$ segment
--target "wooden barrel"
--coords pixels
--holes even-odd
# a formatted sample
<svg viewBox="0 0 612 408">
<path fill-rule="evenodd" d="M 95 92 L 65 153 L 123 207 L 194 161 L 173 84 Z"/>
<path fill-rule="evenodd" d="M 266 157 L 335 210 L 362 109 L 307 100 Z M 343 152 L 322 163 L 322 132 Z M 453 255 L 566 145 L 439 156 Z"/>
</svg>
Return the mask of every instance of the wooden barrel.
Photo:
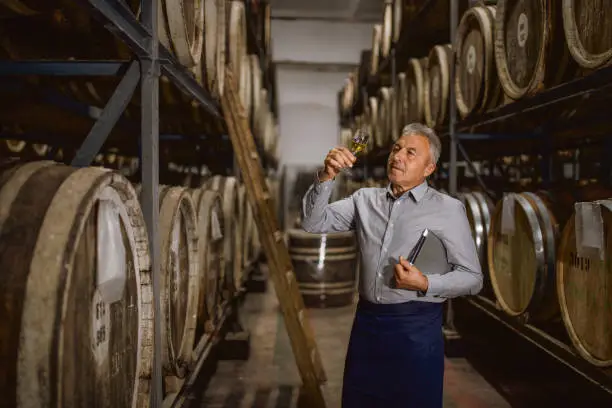
<svg viewBox="0 0 612 408">
<path fill-rule="evenodd" d="M 117 57 L 116 52 L 125 57 L 127 47 L 113 38 L 103 26 L 76 3 L 56 0 L 51 1 L 39 0 L 4 0 L 0 3 L 14 11 L 17 18 L 3 20 L 8 31 L 2 33 L 8 40 L 2 45 L 24 57 L 47 59 L 73 56 L 77 59 L 93 58 L 102 58 Z M 204 10 L 201 0 L 165 0 L 158 3 L 158 33 L 160 42 L 176 57 L 179 63 L 191 68 L 201 57 L 203 51 L 204 33 Z M 44 36 L 16 36 L 19 30 L 29 31 L 33 27 L 40 28 L 36 33 Z M 125 2 L 136 15 L 140 15 L 140 5 L 138 1 L 129 0 Z M 89 47 L 85 45 L 89 40 Z"/>
<path fill-rule="evenodd" d="M 557 262 L 557 288 L 562 317 L 573 344 L 584 359 L 597 366 L 612 366 L 612 287 L 610 254 L 612 254 L 612 200 L 600 200 L 600 207 L 603 224 L 603 259 L 597 250 L 578 251 L 576 228 L 576 213 L 571 217 L 563 230 Z"/>
<path fill-rule="evenodd" d="M 252 243 L 251 241 L 253 236 L 252 229 L 254 228 L 252 208 L 248 199 L 245 185 L 241 184 L 239 188 L 241 211 L 241 227 L 242 235 L 241 233 L 242 243 L 242 258 L 243 270 L 247 267 L 252 260 Z M 243 279 L 247 277 L 243 277 Z"/>
<path fill-rule="evenodd" d="M 172 49 L 179 62 L 186 67 L 191 67 L 201 60 L 202 56 L 204 40 L 204 7 L 201 0 L 165 0 L 160 3 L 164 4 L 166 20 L 159 22 L 159 25 L 167 25 L 168 33 L 172 43 Z"/>
<path fill-rule="evenodd" d="M 153 307 L 147 232 L 135 191 L 123 176 L 102 168 L 74 168 L 50 162 L 31 162 L 8 169 L 0 178 L 0 311 L 0 345 L 0 391 L 5 406 L 106 406 L 121 407 L 148 406 L 153 348 Z"/>
<path fill-rule="evenodd" d="M 497 203 L 491 221 L 491 228 L 488 240 L 488 263 L 490 278 L 497 300 L 504 311 L 513 316 L 523 315 L 533 321 L 547 321 L 558 315 L 558 305 L 555 286 L 555 253 L 558 234 L 555 229 L 556 219 L 546 202 L 537 194 L 526 192 L 521 194 L 511 193 Z"/>
<path fill-rule="evenodd" d="M 288 229 L 288 247 L 299 288 L 306 306 L 319 308 L 344 306 L 352 303 L 356 292 L 356 276 L 358 260 L 357 243 L 354 232 L 326 234 L 312 234 L 296 229 Z"/>
<path fill-rule="evenodd" d="M 161 288 L 162 304 L 162 363 L 167 374 L 182 378 L 186 375 L 187 364 L 191 363 L 191 355 L 194 345 L 199 295 L 198 236 L 196 209 L 188 190 L 183 187 L 165 187 L 160 193 L 159 229 L 161 250 L 161 263 L 162 284 Z"/>
<path fill-rule="evenodd" d="M 428 62 L 426 58 L 420 59 L 408 59 L 408 65 L 406 71 L 406 101 L 405 120 L 404 124 L 408 124 L 414 122 L 423 122 L 425 113 L 425 94 L 428 86 L 427 71 Z"/>
<path fill-rule="evenodd" d="M 400 37 L 401 32 L 402 28 L 403 10 L 403 0 L 393 0 L 393 43 L 397 43 Z"/>
<path fill-rule="evenodd" d="M 242 251 L 241 247 L 242 239 L 239 191 L 238 180 L 234 177 L 227 177 L 216 175 L 207 181 L 206 188 L 219 192 L 222 198 L 223 206 L 224 226 L 223 233 L 224 237 L 223 272 L 222 278 L 223 282 L 223 300 L 227 299 L 240 288 L 242 279 Z"/>
<path fill-rule="evenodd" d="M 375 134 L 375 144 L 379 147 L 384 147 L 389 143 L 391 130 L 391 111 L 392 107 L 391 102 L 391 88 L 387 87 L 382 87 L 379 91 L 379 103 L 378 126 L 377 132 Z"/>
<path fill-rule="evenodd" d="M 393 7 L 392 0 L 385 0 L 383 8 L 383 18 L 381 38 L 380 55 L 382 59 L 386 59 L 389 56 L 391 48 L 393 36 Z"/>
<path fill-rule="evenodd" d="M 407 86 L 406 73 L 402 72 L 397 75 L 397 80 L 395 94 L 395 104 L 396 118 L 400 134 L 402 129 L 407 123 L 407 117 L 406 113 L 408 108 L 407 99 Z"/>
<path fill-rule="evenodd" d="M 497 106 L 502 95 L 495 65 L 494 46 L 495 7 L 489 6 L 476 6 L 467 10 L 463 16 L 457 31 L 456 44 L 457 49 L 455 87 L 457 108 L 462 118 L 474 113 L 480 113 Z"/>
<path fill-rule="evenodd" d="M 437 45 L 432 48 L 428 57 L 427 78 L 427 84 L 425 88 L 425 101 L 424 105 L 425 115 L 425 119 L 428 126 L 433 128 L 443 124 L 448 120 L 448 109 L 450 78 L 450 65 L 452 58 L 452 53 L 450 45 Z"/>
<path fill-rule="evenodd" d="M 368 98 L 368 107 L 367 114 L 368 118 L 367 122 L 369 123 L 370 127 L 370 132 L 372 139 L 372 145 L 377 145 L 381 139 L 380 133 L 379 116 L 380 115 L 379 108 L 379 102 L 378 98 L 372 96 Z"/>
<path fill-rule="evenodd" d="M 377 75 L 378 71 L 381 50 L 382 30 L 382 24 L 373 24 L 372 35 L 372 49 L 370 63 L 370 69 L 369 75 L 373 76 Z"/>
<path fill-rule="evenodd" d="M 223 255 L 223 234 L 224 222 L 221 196 L 215 191 L 199 188 L 190 190 L 197 212 L 197 222 L 199 234 L 198 247 L 199 285 L 200 285 L 197 317 L 196 336 L 196 342 L 205 334 L 209 334 L 217 326 L 221 303 L 220 294 L 220 280 Z"/>
<path fill-rule="evenodd" d="M 596 69 L 609 64 L 612 57 L 612 28 L 609 23 L 612 19 L 612 11 L 607 2 L 563 0 L 563 22 L 565 37 L 570 52 L 574 60 L 582 67 L 589 69 Z"/>
<path fill-rule="evenodd" d="M 504 91 L 511 99 L 518 99 L 535 94 L 541 90 L 564 81 L 570 73 L 570 57 L 564 38 L 561 11 L 561 2 L 554 0 L 535 0 L 531 2 L 512 0 L 498 0 L 496 8 L 496 30 L 494 46 L 497 71 L 499 80 Z"/>
<path fill-rule="evenodd" d="M 350 112 L 353 107 L 355 101 L 355 97 L 357 90 L 358 82 L 355 81 L 354 73 L 349 73 L 345 81 L 341 102 L 341 113 L 346 114 Z"/>
</svg>

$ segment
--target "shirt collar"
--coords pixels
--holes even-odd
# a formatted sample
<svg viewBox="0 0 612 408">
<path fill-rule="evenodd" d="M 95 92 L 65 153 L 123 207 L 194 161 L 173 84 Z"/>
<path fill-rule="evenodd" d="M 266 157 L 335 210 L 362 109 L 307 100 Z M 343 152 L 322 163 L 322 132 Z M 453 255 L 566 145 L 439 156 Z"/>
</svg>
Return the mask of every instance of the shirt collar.
<svg viewBox="0 0 612 408">
<path fill-rule="evenodd" d="M 402 194 L 399 198 L 394 196 L 391 186 L 391 182 L 387 185 L 386 192 L 389 197 L 393 199 L 397 198 L 401 200 L 405 199 L 407 197 L 411 197 L 415 202 L 419 202 L 423 197 L 427 191 L 428 187 L 427 181 L 426 181 L 416 186 Z"/>
</svg>

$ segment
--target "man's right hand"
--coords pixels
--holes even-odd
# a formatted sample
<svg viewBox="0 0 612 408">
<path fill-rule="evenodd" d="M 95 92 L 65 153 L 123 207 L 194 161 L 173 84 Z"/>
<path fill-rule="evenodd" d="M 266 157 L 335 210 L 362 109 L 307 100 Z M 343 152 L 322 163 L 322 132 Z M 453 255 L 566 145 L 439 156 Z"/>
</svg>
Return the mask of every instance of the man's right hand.
<svg viewBox="0 0 612 408">
<path fill-rule="evenodd" d="M 345 147 L 337 147 L 329 151 L 324 161 L 324 169 L 319 174 L 319 180 L 322 182 L 334 179 L 341 170 L 342 169 L 352 167 L 356 160 L 356 157 Z"/>
</svg>

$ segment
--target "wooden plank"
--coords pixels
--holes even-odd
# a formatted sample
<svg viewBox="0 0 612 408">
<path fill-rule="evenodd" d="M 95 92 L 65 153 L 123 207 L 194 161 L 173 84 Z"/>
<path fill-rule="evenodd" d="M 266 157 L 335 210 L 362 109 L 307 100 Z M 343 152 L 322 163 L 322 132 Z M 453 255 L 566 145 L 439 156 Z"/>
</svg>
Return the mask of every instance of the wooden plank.
<svg viewBox="0 0 612 408">
<path fill-rule="evenodd" d="M 231 97 L 233 109 L 230 111 L 234 116 L 232 124 L 236 129 L 240 136 L 238 139 L 246 149 L 243 153 L 249 175 L 260 174 L 261 184 L 256 183 L 254 187 L 257 194 L 261 197 L 270 213 L 270 218 L 265 218 L 264 223 L 268 219 L 276 221 L 275 207 L 263 175 L 263 170 L 259 164 L 260 162 L 255 143 L 249 127 L 247 118 L 236 91 Z M 274 222 L 271 229 L 277 247 L 276 252 L 279 258 L 279 272 L 294 276 L 291 259 L 284 241 L 282 233 L 278 227 L 278 223 Z M 319 383 L 323 383 L 327 381 L 321 358 L 315 343 L 313 330 L 307 320 L 303 327 L 308 343 L 309 353 L 314 363 Z M 287 284 L 296 309 L 296 313 L 305 313 L 303 300 L 300 294 L 296 279 L 288 279 Z"/>
<path fill-rule="evenodd" d="M 244 180 L 248 199 L 253 208 L 255 220 L 269 264 L 271 278 L 275 286 L 276 292 L 287 329 L 298 368 L 304 384 L 305 396 L 305 407 L 326 407 L 320 386 L 326 379 L 309 321 L 305 315 L 303 301 L 295 285 L 295 276 L 290 282 L 286 277 L 293 274 L 288 251 L 281 233 L 265 182 L 264 174 L 255 145 L 254 139 L 249 127 L 246 113 L 240 102 L 237 89 L 230 66 L 227 66 L 225 75 L 226 85 L 222 99 L 222 106 L 234 152 Z"/>
<path fill-rule="evenodd" d="M 245 155 L 245 161 L 249 175 L 259 172 L 261 175 L 262 184 L 255 184 L 256 193 L 260 196 L 270 213 L 270 220 L 276 221 L 275 208 L 269 192 L 263 178 L 263 171 L 259 165 L 259 161 L 253 137 L 246 137 L 242 136 L 238 139 L 243 141 L 247 148 Z M 279 256 L 278 263 L 280 270 L 286 273 L 289 271 L 290 275 L 294 275 L 291 260 L 287 249 L 283 240 L 283 236 L 276 223 L 271 226 L 272 233 L 276 246 L 276 254 Z M 308 323 L 303 326 L 310 349 L 309 353 L 314 362 L 318 380 L 322 383 L 326 381 L 326 377 L 318 350 L 315 345 L 313 331 Z M 297 314 L 304 310 L 303 300 L 299 292 L 295 279 L 293 279 L 293 285 L 289 285 L 288 290 L 291 291 Z M 231 110 L 236 116 L 237 124 L 242 126 L 236 128 L 238 132 L 251 133 L 246 120 L 241 121 L 241 114 L 236 114 L 239 110 Z M 235 94 L 234 106 L 241 108 L 238 97 Z M 253 160 L 247 160 L 248 156 Z M 269 218 L 265 217 L 264 222 Z M 243 115 L 242 119 L 247 118 Z"/>
</svg>

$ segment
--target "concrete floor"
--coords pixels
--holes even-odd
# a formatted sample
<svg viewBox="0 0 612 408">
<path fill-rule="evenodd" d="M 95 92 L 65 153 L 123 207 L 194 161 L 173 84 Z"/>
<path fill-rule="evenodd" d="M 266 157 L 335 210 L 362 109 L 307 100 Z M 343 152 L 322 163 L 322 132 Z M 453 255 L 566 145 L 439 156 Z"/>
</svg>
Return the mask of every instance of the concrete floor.
<svg viewBox="0 0 612 408">
<path fill-rule="evenodd" d="M 287 408 L 296 406 L 299 387 L 301 382 L 273 287 L 271 284 L 266 294 L 248 294 L 242 312 L 243 323 L 251 333 L 251 358 L 247 361 L 221 361 L 215 374 L 204 393 L 200 406 L 211 408 Z M 340 402 L 344 361 L 355 305 L 336 309 L 309 309 L 309 314 L 329 382 L 323 388 L 328 408 L 340 407 Z M 444 408 L 505 408 L 511 406 L 473 368 L 466 359 L 446 359 Z"/>
</svg>

